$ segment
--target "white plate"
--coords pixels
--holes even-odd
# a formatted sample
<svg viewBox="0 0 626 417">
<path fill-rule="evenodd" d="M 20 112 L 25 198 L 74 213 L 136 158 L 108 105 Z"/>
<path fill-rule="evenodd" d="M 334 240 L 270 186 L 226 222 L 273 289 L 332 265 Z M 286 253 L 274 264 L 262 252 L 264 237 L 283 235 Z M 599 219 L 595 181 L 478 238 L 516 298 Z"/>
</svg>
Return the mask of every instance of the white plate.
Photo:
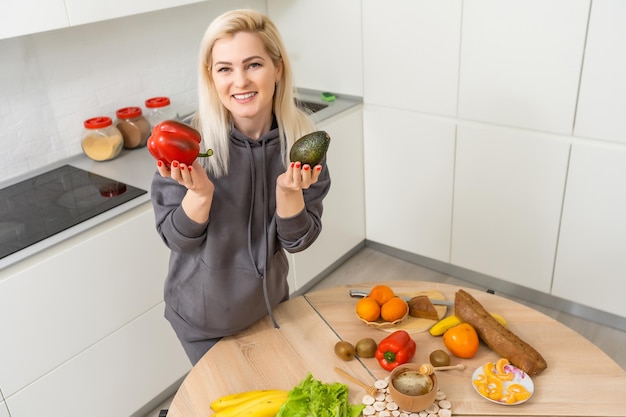
<svg viewBox="0 0 626 417">
<path fill-rule="evenodd" d="M 472 376 L 472 385 L 477 393 L 482 397 L 497 404 L 506 405 L 517 405 L 526 401 L 531 398 L 534 392 L 534 384 L 530 376 L 520 369 L 510 364 L 504 366 L 504 370 L 508 373 L 512 372 L 514 375 L 513 379 L 509 381 L 502 381 L 502 389 L 503 393 L 506 393 L 508 387 L 513 384 L 518 384 L 525 388 L 530 394 L 528 398 L 512 403 L 507 403 L 501 400 L 494 400 L 482 394 L 474 382 L 481 379 L 485 374 L 484 369 L 484 365 L 475 370 Z"/>
</svg>

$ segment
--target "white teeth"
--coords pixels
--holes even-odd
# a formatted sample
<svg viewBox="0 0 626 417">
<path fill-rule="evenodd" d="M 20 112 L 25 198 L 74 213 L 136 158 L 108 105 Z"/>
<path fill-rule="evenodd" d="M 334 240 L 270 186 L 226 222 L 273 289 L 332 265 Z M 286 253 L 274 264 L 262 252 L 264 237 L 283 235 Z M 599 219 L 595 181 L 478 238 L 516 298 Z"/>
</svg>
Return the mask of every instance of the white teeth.
<svg viewBox="0 0 626 417">
<path fill-rule="evenodd" d="M 238 100 L 244 100 L 250 98 L 256 94 L 254 93 L 248 93 L 246 94 L 237 94 L 233 95 L 234 98 Z"/>
</svg>

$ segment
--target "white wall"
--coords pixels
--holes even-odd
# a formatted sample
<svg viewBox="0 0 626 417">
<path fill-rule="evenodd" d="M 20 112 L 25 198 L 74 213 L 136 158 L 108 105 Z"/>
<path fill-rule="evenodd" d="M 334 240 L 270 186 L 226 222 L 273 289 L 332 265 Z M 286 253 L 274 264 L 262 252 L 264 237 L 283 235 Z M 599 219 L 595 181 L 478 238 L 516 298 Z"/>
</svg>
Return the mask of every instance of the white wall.
<svg viewBox="0 0 626 417">
<path fill-rule="evenodd" d="M 184 112 L 192 110 L 196 102 L 196 67 L 198 46 L 205 29 L 214 17 L 226 10 L 241 7 L 250 7 L 266 12 L 265 0 L 214 0 L 206 2 L 150 13 L 20 37 L 0 40 L 0 166 L 3 180 L 22 175 L 47 165 L 81 153 L 80 141 L 83 130 L 83 121 L 94 116 L 104 115 L 115 118 L 115 109 L 128 106 L 143 106 L 145 99 L 159 95 L 170 96 L 173 106 Z"/>
</svg>

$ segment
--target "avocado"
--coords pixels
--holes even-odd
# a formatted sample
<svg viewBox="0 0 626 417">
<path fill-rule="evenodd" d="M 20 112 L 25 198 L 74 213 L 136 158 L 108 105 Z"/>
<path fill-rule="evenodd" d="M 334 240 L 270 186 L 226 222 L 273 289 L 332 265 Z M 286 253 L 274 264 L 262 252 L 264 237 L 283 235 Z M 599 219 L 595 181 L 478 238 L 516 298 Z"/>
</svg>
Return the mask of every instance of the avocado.
<svg viewBox="0 0 626 417">
<path fill-rule="evenodd" d="M 290 151 L 290 161 L 294 162 L 299 161 L 303 164 L 307 164 L 312 167 L 319 164 L 325 155 L 328 149 L 330 141 L 330 137 L 328 133 L 324 131 L 316 131 L 303 136 L 294 143 Z"/>
</svg>

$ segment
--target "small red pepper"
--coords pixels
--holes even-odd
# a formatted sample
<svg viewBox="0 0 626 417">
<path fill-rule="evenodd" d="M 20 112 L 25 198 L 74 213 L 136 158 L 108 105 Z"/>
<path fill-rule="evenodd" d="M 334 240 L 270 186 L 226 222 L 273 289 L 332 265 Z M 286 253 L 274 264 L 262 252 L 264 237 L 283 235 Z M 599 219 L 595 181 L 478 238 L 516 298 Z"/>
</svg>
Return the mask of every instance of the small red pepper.
<svg viewBox="0 0 626 417">
<path fill-rule="evenodd" d="M 379 342 L 375 355 L 381 367 L 386 370 L 391 371 L 400 365 L 409 362 L 414 356 L 416 349 L 416 343 L 405 330 L 397 330 Z"/>
<path fill-rule="evenodd" d="M 165 120 L 154 127 L 151 135 L 147 143 L 147 148 L 154 158 L 162 161 L 169 167 L 173 161 L 177 161 L 183 164 L 190 165 L 199 157 L 207 157 L 212 155 L 213 151 L 210 149 L 205 153 L 200 153 L 200 148 L 201 136 L 199 132 L 186 124 L 172 120 Z"/>
</svg>

